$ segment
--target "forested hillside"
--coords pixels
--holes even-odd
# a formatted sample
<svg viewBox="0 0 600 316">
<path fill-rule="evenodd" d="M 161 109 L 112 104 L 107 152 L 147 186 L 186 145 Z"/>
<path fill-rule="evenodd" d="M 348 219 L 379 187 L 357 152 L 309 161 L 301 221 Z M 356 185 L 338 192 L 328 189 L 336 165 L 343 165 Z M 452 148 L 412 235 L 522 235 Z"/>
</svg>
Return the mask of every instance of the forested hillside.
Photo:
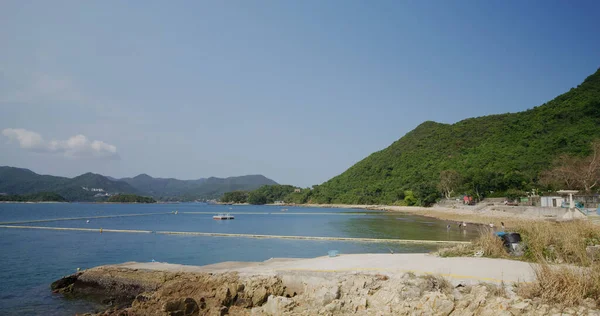
<svg viewBox="0 0 600 316">
<path fill-rule="evenodd" d="M 549 168 L 557 155 L 565 153 L 581 156 L 590 154 L 590 143 L 600 137 L 600 69 L 577 87 L 547 103 L 523 112 L 494 115 L 467 119 L 451 125 L 428 121 L 423 123 L 387 148 L 372 154 L 343 173 L 314 188 L 308 198 L 315 203 L 336 203 L 359 204 L 384 203 L 389 204 L 404 200 L 407 194 L 413 194 L 420 204 L 429 204 L 441 195 L 440 175 L 455 177 L 458 184 L 454 193 L 466 193 L 480 196 L 501 194 L 509 190 L 528 190 L 541 186 L 538 181 L 541 172 Z"/>
<path fill-rule="evenodd" d="M 208 199 L 219 198 L 223 193 L 237 190 L 243 190 L 245 191 L 254 190 L 264 185 L 278 184 L 274 181 L 261 175 L 252 175 L 224 178 L 219 178 L 213 177 L 194 180 L 182 180 L 170 178 L 154 178 L 146 174 L 142 174 L 132 178 L 124 178 L 120 180 L 126 182 L 144 194 L 163 200 L 185 200 Z"/>
<path fill-rule="evenodd" d="M 5 202 L 68 202 L 63 197 L 55 193 L 43 192 L 31 194 L 21 195 L 0 195 L 0 201 Z"/>
<path fill-rule="evenodd" d="M 87 173 L 73 178 L 59 177 L 47 175 L 40 175 L 28 169 L 9 167 L 0 167 L 0 193 L 12 195 L 20 195 L 37 193 L 42 192 L 53 192 L 63 197 L 69 201 L 94 201 L 98 200 L 97 195 L 107 193 L 129 193 L 134 194 L 139 192 L 125 182 L 119 181 L 113 181 L 99 174 Z M 104 191 L 96 191 L 92 189 L 101 189 Z"/>
<path fill-rule="evenodd" d="M 43 192 L 55 192 L 69 201 L 103 201 L 107 199 L 107 195 L 124 194 L 140 194 L 150 196 L 160 200 L 191 201 L 198 199 L 210 199 L 219 198 L 223 193 L 238 190 L 248 191 L 257 189 L 264 185 L 274 185 L 276 182 L 261 175 L 252 175 L 224 178 L 213 177 L 194 180 L 181 180 L 169 178 L 154 178 L 144 174 L 139 175 L 133 178 L 116 179 L 93 173 L 88 173 L 72 178 L 60 177 L 48 175 L 41 175 L 27 169 L 4 166 L 0 166 L 0 194 L 19 195 Z"/>
</svg>

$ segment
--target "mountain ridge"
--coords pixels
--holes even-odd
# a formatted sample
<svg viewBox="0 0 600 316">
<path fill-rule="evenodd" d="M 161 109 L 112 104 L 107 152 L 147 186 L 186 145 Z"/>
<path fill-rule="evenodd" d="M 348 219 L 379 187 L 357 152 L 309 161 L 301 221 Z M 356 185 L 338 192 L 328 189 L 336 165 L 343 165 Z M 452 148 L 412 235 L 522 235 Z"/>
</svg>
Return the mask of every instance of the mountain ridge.
<svg viewBox="0 0 600 316">
<path fill-rule="evenodd" d="M 30 169 L 6 166 L 0 166 L 0 193 L 9 194 L 31 194 L 43 192 L 53 192 L 59 194 L 70 201 L 96 201 L 103 194 L 143 194 L 158 198 L 164 198 L 168 200 L 188 200 L 217 198 L 229 190 L 252 190 L 266 184 L 278 184 L 274 181 L 261 175 L 252 175 L 224 178 L 211 177 L 194 180 L 180 180 L 173 178 L 154 178 L 144 173 L 138 175 L 132 178 L 123 178 L 119 179 L 90 172 L 71 178 L 38 174 Z"/>
</svg>

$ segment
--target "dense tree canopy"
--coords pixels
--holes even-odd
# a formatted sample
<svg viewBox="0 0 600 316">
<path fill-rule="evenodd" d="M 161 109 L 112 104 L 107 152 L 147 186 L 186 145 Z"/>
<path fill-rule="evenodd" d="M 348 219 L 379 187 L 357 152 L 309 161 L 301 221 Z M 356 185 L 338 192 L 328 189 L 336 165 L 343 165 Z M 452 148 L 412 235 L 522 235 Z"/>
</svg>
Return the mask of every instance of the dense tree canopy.
<svg viewBox="0 0 600 316">
<path fill-rule="evenodd" d="M 38 193 L 22 195 L 0 195 L 0 201 L 7 202 L 68 202 L 65 198 L 55 193 L 49 192 L 42 192 Z"/>
<path fill-rule="evenodd" d="M 107 201 L 107 202 L 116 203 L 156 203 L 156 199 L 155 201 L 152 197 L 145 197 L 137 195 L 129 194 L 118 194 L 120 195 L 115 195 L 110 197 Z"/>
<path fill-rule="evenodd" d="M 224 193 L 222 197 L 220 199 L 221 202 L 228 203 L 246 203 L 248 199 L 248 192 L 244 191 L 231 191 L 233 192 L 228 192 Z"/>
<path fill-rule="evenodd" d="M 221 202 L 230 203 L 247 203 L 256 205 L 271 204 L 276 202 L 295 203 L 299 204 L 307 202 L 310 191 L 310 189 L 300 190 L 300 189 L 290 185 L 265 185 L 253 191 L 248 192 L 242 191 L 236 191 L 225 193 L 220 200 Z M 301 192 L 295 192 L 299 190 Z"/>
</svg>

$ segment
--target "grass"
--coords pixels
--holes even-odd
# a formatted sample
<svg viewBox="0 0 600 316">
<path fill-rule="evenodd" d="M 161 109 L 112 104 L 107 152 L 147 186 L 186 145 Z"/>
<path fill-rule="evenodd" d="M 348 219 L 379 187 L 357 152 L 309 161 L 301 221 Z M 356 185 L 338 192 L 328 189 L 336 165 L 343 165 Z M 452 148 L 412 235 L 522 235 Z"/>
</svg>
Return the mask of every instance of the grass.
<svg viewBox="0 0 600 316">
<path fill-rule="evenodd" d="M 420 277 L 426 281 L 422 284 L 420 289 L 422 293 L 425 292 L 429 292 L 438 291 L 445 294 L 449 294 L 453 292 L 454 287 L 447 279 L 442 276 L 438 275 L 429 274 Z"/>
<path fill-rule="evenodd" d="M 504 282 L 501 282 L 501 284 L 497 284 L 487 283 L 485 285 L 487 289 L 489 294 L 487 295 L 490 297 L 501 297 L 508 298 L 508 294 L 506 290 L 506 286 Z"/>
<path fill-rule="evenodd" d="M 518 284 L 517 293 L 526 298 L 540 298 L 546 302 L 570 306 L 579 304 L 586 299 L 593 299 L 600 306 L 600 262 L 589 257 L 586 251 L 586 247 L 591 245 L 600 244 L 600 227 L 585 220 L 564 222 L 531 221 L 513 222 L 506 230 L 520 233 L 525 250 L 523 257 L 514 259 L 529 261 L 537 264 L 533 266 L 536 278 L 534 282 Z M 439 255 L 444 256 L 472 256 L 476 252 L 481 251 L 485 257 L 506 258 L 510 257 L 504 248 L 500 239 L 488 231 L 482 230 L 480 236 L 470 245 L 464 245 L 440 250 Z"/>
<path fill-rule="evenodd" d="M 472 256 L 477 252 L 483 252 L 482 256 L 496 258 L 504 258 L 509 256 L 504 247 L 501 239 L 494 234 L 487 228 L 480 228 L 480 236 L 470 244 L 463 244 L 450 248 L 444 248 L 439 250 L 438 254 L 443 257 Z"/>
<path fill-rule="evenodd" d="M 540 298 L 546 302 L 571 306 L 581 304 L 584 299 L 591 299 L 600 304 L 600 264 L 595 264 L 589 267 L 559 266 L 553 266 L 546 263 L 534 266 L 536 280 L 531 283 L 522 283 L 517 286 L 516 293 L 523 297 L 530 298 Z"/>
</svg>

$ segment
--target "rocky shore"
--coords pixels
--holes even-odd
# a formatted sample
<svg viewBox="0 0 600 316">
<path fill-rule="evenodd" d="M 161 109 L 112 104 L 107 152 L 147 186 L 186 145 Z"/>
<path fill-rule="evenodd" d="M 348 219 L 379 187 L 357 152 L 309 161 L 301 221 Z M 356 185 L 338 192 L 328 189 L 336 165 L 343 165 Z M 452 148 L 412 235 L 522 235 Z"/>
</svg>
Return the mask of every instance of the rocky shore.
<svg viewBox="0 0 600 316">
<path fill-rule="evenodd" d="M 541 299 L 525 299 L 513 293 L 512 284 L 498 283 L 487 283 L 476 280 L 470 282 L 442 277 L 437 275 L 395 271 L 382 271 L 358 272 L 354 270 L 341 272 L 321 272 L 306 270 L 275 270 L 262 268 L 262 263 L 247 264 L 239 263 L 230 263 L 203 267 L 168 265 L 129 264 L 97 267 L 60 279 L 52 284 L 53 291 L 71 298 L 82 298 L 100 301 L 107 305 L 107 310 L 95 314 L 104 316 L 157 315 L 185 316 L 194 315 L 550 315 L 554 314 L 573 315 L 600 315 L 595 302 L 589 301 L 582 306 L 566 307 L 544 303 Z M 278 263 L 281 267 L 290 263 L 284 260 Z"/>
</svg>

